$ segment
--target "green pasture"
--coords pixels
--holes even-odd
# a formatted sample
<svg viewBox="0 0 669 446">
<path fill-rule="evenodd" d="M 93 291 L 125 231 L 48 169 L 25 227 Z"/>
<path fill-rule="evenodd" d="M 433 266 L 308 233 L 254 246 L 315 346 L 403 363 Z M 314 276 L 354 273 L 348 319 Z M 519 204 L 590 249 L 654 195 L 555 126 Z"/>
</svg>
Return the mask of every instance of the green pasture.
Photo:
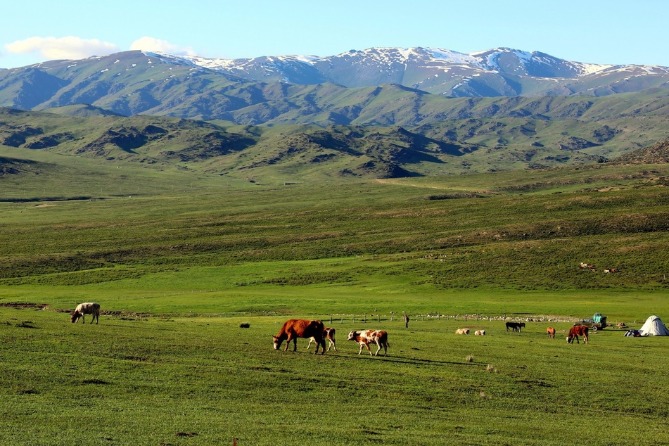
<svg viewBox="0 0 669 446">
<path fill-rule="evenodd" d="M 333 325 L 338 331 L 338 349 L 321 356 L 306 352 L 306 340 L 298 341 L 298 352 L 272 351 L 270 338 L 287 316 L 217 315 L 190 317 L 125 314 L 103 315 L 99 325 L 69 324 L 68 315 L 49 308 L 42 310 L 4 307 L 0 310 L 2 419 L 0 441 L 4 444 L 88 444 L 195 445 L 232 444 L 235 437 L 240 445 L 355 444 L 574 444 L 586 437 L 591 445 L 669 442 L 665 427 L 667 381 L 660 372 L 667 367 L 665 338 L 626 338 L 620 330 L 603 330 L 591 336 L 590 344 L 568 345 L 562 336 L 569 323 L 559 322 L 557 340 L 545 336 L 546 322 L 529 322 L 522 334 L 506 332 L 502 321 L 483 319 L 415 318 L 406 329 L 400 319 L 367 320 L 335 319 Z M 357 355 L 357 346 L 344 338 L 349 329 L 381 326 L 389 331 L 389 356 Z M 485 337 L 454 335 L 455 328 L 486 329 Z M 249 329 L 240 328 L 239 323 L 250 323 Z"/>
<path fill-rule="evenodd" d="M 432 178 L 368 181 L 285 182 L 285 173 L 247 181 L 192 171 L 120 164 L 112 168 L 38 151 L 23 155 L 46 167 L 37 174 L 0 177 L 0 444 L 183 445 L 244 444 L 401 444 L 645 444 L 669 442 L 666 430 L 666 338 L 626 338 L 615 326 L 594 334 L 589 345 L 567 345 L 563 333 L 574 322 L 598 312 L 637 329 L 651 313 L 669 320 L 667 290 L 669 223 L 668 168 L 660 166 L 618 166 Z M 321 356 L 305 352 L 305 339 L 296 353 L 273 351 L 271 339 L 286 318 L 318 318 L 338 330 L 338 350 Z M 388 357 L 370 357 L 345 339 L 349 329 L 386 328 L 391 346 Z M 68 312 L 78 303 L 94 300 L 102 304 L 101 324 L 70 324 Z M 505 332 L 504 318 L 528 321 L 522 334 Z M 487 330 L 486 337 L 454 335 L 461 326 Z M 545 337 L 547 325 L 558 327 L 558 340 Z M 580 261 L 596 265 L 595 271 L 578 269 Z M 408 329 L 401 320 L 404 311 L 412 318 Z"/>
</svg>

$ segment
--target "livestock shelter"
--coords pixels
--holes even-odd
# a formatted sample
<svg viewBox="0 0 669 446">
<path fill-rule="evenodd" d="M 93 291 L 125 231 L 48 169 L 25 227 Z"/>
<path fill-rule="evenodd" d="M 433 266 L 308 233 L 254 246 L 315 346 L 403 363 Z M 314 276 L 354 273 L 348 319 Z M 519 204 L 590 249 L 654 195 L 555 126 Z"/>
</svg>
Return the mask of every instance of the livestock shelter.
<svg viewBox="0 0 669 446">
<path fill-rule="evenodd" d="M 651 315 L 646 321 L 643 326 L 639 329 L 639 333 L 643 336 L 669 336 L 669 331 L 660 318 L 655 315 Z"/>
</svg>

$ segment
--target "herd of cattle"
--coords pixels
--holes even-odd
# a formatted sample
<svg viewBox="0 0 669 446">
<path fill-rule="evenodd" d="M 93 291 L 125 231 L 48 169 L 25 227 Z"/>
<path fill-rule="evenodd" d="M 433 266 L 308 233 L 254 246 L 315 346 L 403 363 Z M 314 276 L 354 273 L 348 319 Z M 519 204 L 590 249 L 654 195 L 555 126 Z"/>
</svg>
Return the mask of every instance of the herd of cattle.
<svg viewBox="0 0 669 446">
<path fill-rule="evenodd" d="M 308 350 L 312 343 L 316 343 L 316 355 L 320 346 L 322 355 L 326 352 L 325 344 L 327 339 L 329 344 L 327 351 L 333 348 L 336 352 L 335 328 L 324 326 L 323 322 L 315 320 L 291 319 L 284 323 L 277 335 L 273 337 L 275 351 L 279 350 L 284 341 L 285 343 L 284 351 L 288 350 L 290 343 L 293 342 L 293 351 L 297 351 L 297 338 L 309 338 Z M 378 355 L 382 348 L 386 356 L 389 345 L 387 332 L 383 330 L 368 330 L 349 331 L 347 339 L 359 344 L 359 355 L 365 347 L 371 355 Z M 586 344 L 589 340 L 589 330 L 587 326 L 575 325 L 570 328 L 566 339 L 568 343 L 579 342 L 581 336 Z M 519 332 L 526 326 L 524 322 L 506 322 L 506 329 Z M 555 338 L 556 329 L 548 326 L 546 332 L 549 338 Z M 471 332 L 469 328 L 460 328 L 455 331 L 456 334 L 467 335 Z M 473 333 L 478 336 L 486 335 L 486 330 L 477 330 Z M 370 344 L 375 344 L 377 348 L 376 352 L 372 353 Z"/>
<path fill-rule="evenodd" d="M 327 327 L 320 321 L 312 320 L 292 319 L 285 322 L 276 336 L 273 336 L 274 346 L 274 350 L 279 350 L 283 342 L 286 341 L 284 351 L 288 350 L 291 340 L 294 345 L 293 351 L 297 351 L 297 338 L 305 338 L 309 339 L 308 350 L 312 342 L 316 343 L 315 353 L 317 354 L 320 346 L 322 355 L 326 352 L 325 345 L 327 339 L 329 345 L 327 351 L 333 348 L 336 352 L 335 328 Z M 383 330 L 361 330 L 359 331 L 351 331 L 348 335 L 348 339 L 359 344 L 359 355 L 363 348 L 367 348 L 368 352 L 372 355 L 370 344 L 375 344 L 377 349 L 374 355 L 378 355 L 382 348 L 387 356 L 387 350 L 390 345 L 388 341 L 388 333 Z"/>
<path fill-rule="evenodd" d="M 283 342 L 285 343 L 284 351 L 288 350 L 291 342 L 293 342 L 293 351 L 297 351 L 297 338 L 304 338 L 309 339 L 307 351 L 312 343 L 316 344 L 315 353 L 317 354 L 320 348 L 323 355 L 326 350 L 326 340 L 329 344 L 327 350 L 333 349 L 337 351 L 335 338 L 336 332 L 335 328 L 325 327 L 322 321 L 298 319 L 290 319 L 284 323 L 277 335 L 273 337 L 274 349 L 279 350 Z M 369 330 L 356 330 L 349 332 L 347 339 L 356 342 L 359 346 L 359 355 L 365 347 L 372 356 L 370 344 L 375 344 L 377 348 L 373 355 L 378 355 L 382 348 L 386 357 L 389 344 L 387 331 L 367 329 Z M 91 323 L 99 323 L 100 305 L 94 302 L 80 303 L 71 314 L 71 322 L 76 323 L 80 318 L 85 324 L 85 315 L 92 315 Z M 570 328 L 566 339 L 568 343 L 579 342 L 581 336 L 586 344 L 589 340 L 589 330 L 587 326 L 575 325 Z M 506 322 L 506 331 L 521 332 L 526 324 L 522 322 Z M 548 327 L 546 332 L 549 338 L 554 338 L 556 333 L 555 327 Z M 468 328 L 456 329 L 456 334 L 467 335 L 471 332 Z M 486 331 L 484 330 L 476 330 L 475 335 L 485 336 Z"/>
</svg>

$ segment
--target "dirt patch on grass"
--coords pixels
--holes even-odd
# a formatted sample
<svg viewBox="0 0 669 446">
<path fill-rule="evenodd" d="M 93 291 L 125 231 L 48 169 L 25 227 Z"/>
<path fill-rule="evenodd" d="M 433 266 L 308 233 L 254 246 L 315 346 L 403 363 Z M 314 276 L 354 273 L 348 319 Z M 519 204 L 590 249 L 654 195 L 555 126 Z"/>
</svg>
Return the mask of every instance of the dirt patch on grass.
<svg viewBox="0 0 669 446">
<path fill-rule="evenodd" d="M 28 309 L 45 310 L 50 306 L 47 304 L 30 303 L 22 302 L 0 302 L 0 307 L 8 307 L 18 309 Z"/>
</svg>

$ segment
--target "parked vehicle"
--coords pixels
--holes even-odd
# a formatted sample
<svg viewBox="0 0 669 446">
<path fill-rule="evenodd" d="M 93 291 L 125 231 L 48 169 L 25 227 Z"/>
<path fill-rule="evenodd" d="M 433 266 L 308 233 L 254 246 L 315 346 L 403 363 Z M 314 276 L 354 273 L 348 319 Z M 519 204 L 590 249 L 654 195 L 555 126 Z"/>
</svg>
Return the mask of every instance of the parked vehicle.
<svg viewBox="0 0 669 446">
<path fill-rule="evenodd" d="M 600 329 L 603 329 L 608 326 L 607 323 L 607 317 L 599 313 L 595 313 L 591 319 L 584 319 L 576 325 L 583 325 L 588 326 L 591 331 L 596 331 Z"/>
</svg>

